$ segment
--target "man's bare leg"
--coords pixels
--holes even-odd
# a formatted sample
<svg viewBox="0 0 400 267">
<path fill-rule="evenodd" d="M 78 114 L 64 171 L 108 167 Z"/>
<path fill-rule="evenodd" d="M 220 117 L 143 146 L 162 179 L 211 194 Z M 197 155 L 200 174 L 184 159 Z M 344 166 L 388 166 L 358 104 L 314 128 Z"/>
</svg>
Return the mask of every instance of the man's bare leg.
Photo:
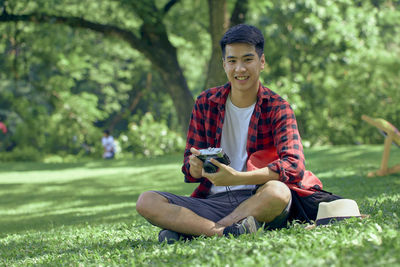
<svg viewBox="0 0 400 267">
<path fill-rule="evenodd" d="M 136 208 L 137 212 L 153 224 L 162 228 L 171 230 L 180 233 L 198 236 L 202 235 L 209 236 L 217 235 L 222 236 L 225 226 L 223 226 L 200 216 L 186 208 L 169 203 L 166 198 L 155 192 L 149 191 L 141 194 L 136 204 Z"/>
<path fill-rule="evenodd" d="M 136 207 L 137 211 L 151 223 L 165 229 L 172 230 L 179 233 L 188 234 L 198 236 L 202 235 L 209 236 L 217 235 L 222 236 L 224 228 L 233 224 L 249 216 L 254 216 L 260 222 L 270 222 L 276 217 L 281 214 L 283 210 L 290 201 L 291 195 L 289 188 L 283 183 L 278 181 L 269 181 L 258 189 L 255 195 L 243 202 L 230 214 L 216 223 L 198 215 L 186 208 L 169 203 L 167 199 L 158 193 L 149 191 L 141 194 L 137 202 Z"/>
<path fill-rule="evenodd" d="M 233 212 L 224 218 L 217 223 L 225 226 L 229 226 L 249 216 L 253 216 L 257 221 L 262 222 L 271 222 L 275 218 L 281 214 L 284 209 L 288 204 L 291 198 L 291 193 L 288 187 L 283 183 L 279 181 L 272 180 L 268 182 L 262 186 L 257 190 L 256 194 L 252 196 L 248 199 L 240 204 Z"/>
</svg>

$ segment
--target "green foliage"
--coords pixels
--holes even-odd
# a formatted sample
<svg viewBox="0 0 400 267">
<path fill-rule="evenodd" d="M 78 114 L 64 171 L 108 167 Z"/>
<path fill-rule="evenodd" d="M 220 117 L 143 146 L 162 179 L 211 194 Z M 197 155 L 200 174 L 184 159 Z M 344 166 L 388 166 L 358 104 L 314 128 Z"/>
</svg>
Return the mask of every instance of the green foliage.
<svg viewBox="0 0 400 267">
<path fill-rule="evenodd" d="M 179 7 L 171 9 L 166 18 L 165 23 L 167 27 L 171 41 L 178 50 L 178 58 L 182 67 L 189 86 L 195 96 L 205 89 L 207 67 L 211 54 L 211 39 L 206 25 L 209 19 L 208 16 L 208 8 L 204 0 L 193 0 L 191 1 L 182 1 L 179 3 Z"/>
<path fill-rule="evenodd" d="M 97 157 L 101 152 L 100 140 L 103 129 L 107 127 L 120 112 L 131 112 L 127 108 L 140 92 L 152 87 L 158 87 L 159 81 L 157 75 L 153 75 L 152 83 L 148 84 L 146 78 L 151 71 L 149 64 L 143 57 L 126 44 L 110 39 L 103 39 L 93 32 L 72 29 L 58 25 L 44 25 L 40 27 L 30 24 L 14 23 L 16 24 L 0 24 L 7 34 L 1 35 L 0 49 L 4 49 L 5 53 L 0 55 L 3 70 L 0 74 L 0 120 L 5 121 L 9 129 L 7 136 L 1 140 L 0 151 L 17 147 L 33 146 L 42 153 L 58 154 L 64 157 L 68 154 L 92 154 Z M 141 99 L 135 111 L 140 115 L 150 110 L 155 114 L 163 114 L 162 119 L 168 121 L 170 127 L 177 127 L 177 121 L 173 119 L 171 103 L 163 100 L 159 105 L 149 104 L 164 99 L 164 92 L 160 90 L 149 90 Z M 127 119 L 117 126 L 116 134 L 127 129 Z"/>
<path fill-rule="evenodd" d="M 101 160 L 82 161 L 78 163 L 49 164 L 37 163 L 0 163 L 0 194 L 3 198 L 0 208 L 0 266 L 26 266 L 30 265 L 51 266 L 75 265 L 92 266 L 398 266 L 400 262 L 400 234 L 399 230 L 400 202 L 400 175 L 394 175 L 372 179 L 366 177 L 367 173 L 379 167 L 383 146 L 343 146 L 339 147 L 319 147 L 306 150 L 308 169 L 314 172 L 322 181 L 326 190 L 356 200 L 362 213 L 369 214 L 370 218 L 348 220 L 329 227 L 318 227 L 313 230 L 304 230 L 304 225 L 294 224 L 291 228 L 246 235 L 237 238 L 201 237 L 189 242 L 178 242 L 173 245 L 157 243 L 158 228 L 149 223 L 135 212 L 135 202 L 141 192 L 149 190 L 162 190 L 186 196 L 192 192 L 194 184 L 184 184 L 181 169 L 182 155 L 172 155 L 147 159 L 105 161 Z M 400 159 L 400 149 L 393 149 L 390 164 L 398 163 Z"/>
<path fill-rule="evenodd" d="M 135 155 L 149 157 L 159 156 L 176 152 L 184 151 L 185 142 L 181 135 L 173 131 L 171 131 L 165 123 L 155 121 L 151 113 L 146 113 L 141 118 L 139 124 L 131 123 L 127 132 L 119 137 L 119 142 L 123 151 L 126 152 L 131 152 Z"/>
<path fill-rule="evenodd" d="M 46 140 L 46 145 L 51 152 L 59 152 L 63 151 L 67 152 L 72 151 L 76 153 L 80 151 L 83 144 L 90 144 L 94 147 L 96 143 L 98 143 L 101 138 L 102 134 L 97 128 L 93 127 L 94 123 L 97 120 L 103 118 L 103 112 L 102 112 L 96 108 L 98 100 L 95 95 L 86 93 L 75 94 L 77 95 L 71 95 L 68 93 L 59 93 L 61 107 L 59 108 L 59 112 L 53 113 L 49 120 L 49 126 L 46 130 L 49 134 Z"/>
<path fill-rule="evenodd" d="M 400 15 L 398 3 L 391 1 L 369 1 L 357 2 L 345 0 L 339 1 L 325 1 L 305 0 L 303 1 L 258 1 L 253 5 L 254 23 L 261 24 L 266 36 L 266 56 L 268 67 L 263 79 L 271 88 L 289 99 L 295 110 L 303 138 L 314 144 L 323 143 L 343 144 L 347 143 L 378 142 L 382 140 L 377 131 L 361 120 L 361 114 L 385 118 L 400 127 L 399 117 L 395 115 L 400 112 L 398 101 L 400 97 L 400 64 L 398 60 L 400 53 Z"/>
<path fill-rule="evenodd" d="M 42 153 L 35 148 L 31 146 L 27 146 L 25 147 L 18 147 L 12 151 L 10 152 L 0 152 L 0 162 L 16 162 L 20 161 L 25 162 L 23 161 L 30 162 L 36 162 L 41 160 L 43 156 Z"/>
<path fill-rule="evenodd" d="M 58 154 L 63 157 L 68 154 L 90 154 L 98 156 L 101 150 L 99 140 L 103 129 L 111 127 L 115 137 L 132 135 L 130 122 L 140 125 L 140 117 L 150 112 L 156 125 L 166 125 L 170 132 L 178 132 L 180 127 L 171 97 L 155 68 L 150 63 L 146 55 L 134 50 L 127 42 L 85 29 L 68 27 L 62 24 L 48 23 L 7 22 L 0 25 L 0 121 L 6 122 L 10 132 L 0 140 L 0 151 L 32 146 L 44 154 Z M 360 119 L 362 114 L 383 118 L 400 128 L 399 86 L 400 82 L 400 14 L 398 1 L 368 1 L 266 0 L 249 0 L 248 22 L 261 28 L 266 38 L 265 54 L 268 64 L 260 79 L 270 88 L 289 100 L 295 111 L 302 137 L 306 144 L 331 144 L 382 143 L 382 138 L 376 130 Z M 93 22 L 120 27 L 140 36 L 144 34 L 142 24 L 144 20 L 162 19 L 160 27 L 167 29 L 168 38 L 177 50 L 179 62 L 192 93 L 196 96 L 203 90 L 211 51 L 207 5 L 201 0 L 179 1 L 164 15 L 153 13 L 153 2 L 160 12 L 168 1 L 97 1 L 86 3 L 77 0 L 65 1 L 37 1 L 19 0 L 5 2 L 8 12 L 19 14 L 47 12 L 55 15 L 81 17 Z M 130 140 L 127 145 L 120 140 L 124 149 L 140 155 L 149 149 L 148 156 L 162 153 L 157 146 L 146 148 Z M 227 0 L 230 11 L 236 2 Z M 145 142 L 151 147 L 153 142 Z"/>
</svg>

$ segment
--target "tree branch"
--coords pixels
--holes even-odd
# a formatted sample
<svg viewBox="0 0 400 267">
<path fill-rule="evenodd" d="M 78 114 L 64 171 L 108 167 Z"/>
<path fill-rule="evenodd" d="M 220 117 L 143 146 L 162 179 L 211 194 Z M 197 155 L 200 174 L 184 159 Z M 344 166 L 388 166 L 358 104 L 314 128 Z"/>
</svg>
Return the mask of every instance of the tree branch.
<svg viewBox="0 0 400 267">
<path fill-rule="evenodd" d="M 230 19 L 230 27 L 243 23 L 246 21 L 246 14 L 248 10 L 248 0 L 237 0 L 235 4 L 235 6 Z"/>
<path fill-rule="evenodd" d="M 164 14 L 166 14 L 174 5 L 180 1 L 181 0 L 171 0 L 164 6 L 163 11 L 164 9 Z"/>
<path fill-rule="evenodd" d="M 0 0 L 0 10 L 2 14 L 7 14 L 6 7 L 4 1 L 5 0 Z"/>
<path fill-rule="evenodd" d="M 61 24 L 70 26 L 76 28 L 81 28 L 88 29 L 104 34 L 104 35 L 117 37 L 123 39 L 128 42 L 131 46 L 143 53 L 145 49 L 142 44 L 142 40 L 135 35 L 131 32 L 127 30 L 111 25 L 102 24 L 89 21 L 82 18 L 74 17 L 69 17 L 57 16 L 41 13 L 36 13 L 20 15 L 8 14 L 4 8 L 2 13 L 0 16 L 0 22 L 10 22 L 23 21 L 27 22 L 40 23 Z"/>
</svg>

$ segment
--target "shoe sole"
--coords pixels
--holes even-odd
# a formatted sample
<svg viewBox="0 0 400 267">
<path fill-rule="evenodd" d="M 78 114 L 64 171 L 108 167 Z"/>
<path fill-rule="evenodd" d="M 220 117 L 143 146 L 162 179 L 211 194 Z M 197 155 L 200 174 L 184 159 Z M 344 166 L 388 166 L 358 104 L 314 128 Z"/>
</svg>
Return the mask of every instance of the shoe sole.
<svg viewBox="0 0 400 267">
<path fill-rule="evenodd" d="M 249 227 L 245 227 L 248 229 L 248 233 L 253 233 L 257 232 L 260 227 L 259 223 L 257 222 L 253 216 L 248 216 L 243 223 L 244 224 L 245 224 Z"/>
</svg>

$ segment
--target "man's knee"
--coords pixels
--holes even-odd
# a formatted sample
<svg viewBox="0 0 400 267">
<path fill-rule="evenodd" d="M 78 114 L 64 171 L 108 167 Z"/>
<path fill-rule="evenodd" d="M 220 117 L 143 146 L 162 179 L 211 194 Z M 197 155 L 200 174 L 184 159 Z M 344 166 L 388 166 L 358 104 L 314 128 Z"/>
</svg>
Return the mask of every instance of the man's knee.
<svg viewBox="0 0 400 267">
<path fill-rule="evenodd" d="M 159 194 L 153 191 L 148 191 L 141 193 L 136 203 L 136 209 L 139 214 L 146 218 L 150 217 L 155 213 L 159 203 L 162 202 L 167 202 L 167 199 Z"/>
<path fill-rule="evenodd" d="M 274 206 L 278 206 L 283 208 L 282 209 L 286 207 L 289 202 L 291 198 L 291 193 L 289 188 L 283 183 L 279 181 L 273 180 L 266 183 L 257 190 L 257 193 L 259 193 L 266 197 L 270 201 L 272 202 Z"/>
</svg>

